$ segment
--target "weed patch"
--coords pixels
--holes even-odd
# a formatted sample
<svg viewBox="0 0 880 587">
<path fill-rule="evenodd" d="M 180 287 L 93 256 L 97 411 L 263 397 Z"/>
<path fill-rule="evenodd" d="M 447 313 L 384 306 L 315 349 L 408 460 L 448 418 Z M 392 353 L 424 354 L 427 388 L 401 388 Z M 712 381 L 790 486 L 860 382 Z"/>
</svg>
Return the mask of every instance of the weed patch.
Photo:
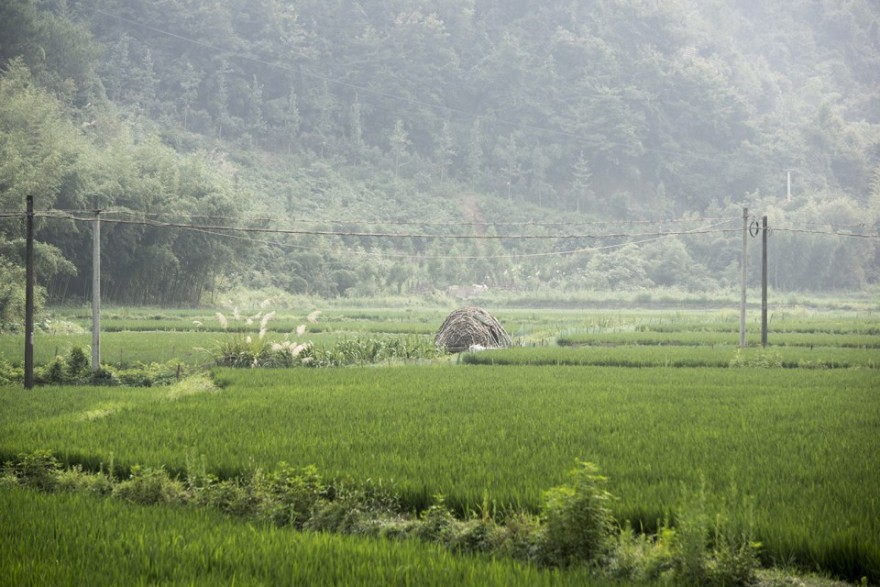
<svg viewBox="0 0 880 587">
<path fill-rule="evenodd" d="M 186 479 L 172 478 L 164 468 L 132 466 L 130 477 L 117 481 L 110 472 L 86 473 L 79 467 L 63 469 L 49 451 L 35 451 L 6 464 L 0 476 L 8 482 L 44 491 L 90 492 L 141 505 L 184 505 L 213 508 L 244 519 L 295 529 L 421 541 L 439 545 L 455 552 L 505 556 L 548 567 L 589 566 L 597 576 L 616 578 L 655 578 L 665 574 L 693 584 L 743 586 L 752 584 L 757 563 L 747 536 L 729 532 L 721 517 L 716 518 L 714 547 L 708 551 L 705 501 L 698 501 L 692 516 L 683 518 L 679 533 L 664 527 L 657 536 L 636 536 L 629 527 L 618 532 L 610 507 L 613 497 L 604 489 L 605 479 L 592 463 L 578 462 L 567 484 L 548 490 L 540 516 L 513 511 L 501 521 L 490 515 L 487 496 L 480 512 L 459 518 L 448 508 L 441 494 L 436 496 L 430 506 L 418 515 L 406 514 L 393 491 L 370 483 L 345 485 L 323 479 L 314 465 L 298 469 L 282 462 L 271 471 L 255 469 L 249 477 L 220 481 L 205 472 L 205 460 L 189 455 Z"/>
</svg>

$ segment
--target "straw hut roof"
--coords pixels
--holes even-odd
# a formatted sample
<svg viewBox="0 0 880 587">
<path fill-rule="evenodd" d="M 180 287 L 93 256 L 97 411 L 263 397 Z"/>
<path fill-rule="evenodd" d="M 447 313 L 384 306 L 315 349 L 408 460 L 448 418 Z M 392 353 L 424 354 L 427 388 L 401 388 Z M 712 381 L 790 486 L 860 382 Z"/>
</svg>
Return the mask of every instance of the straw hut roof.
<svg viewBox="0 0 880 587">
<path fill-rule="evenodd" d="M 504 348 L 511 345 L 512 339 L 497 320 L 490 314 L 481 308 L 474 306 L 464 306 L 452 312 L 444 321 L 435 337 L 435 345 L 452 353 L 465 351 L 476 345 L 488 348 Z"/>
</svg>

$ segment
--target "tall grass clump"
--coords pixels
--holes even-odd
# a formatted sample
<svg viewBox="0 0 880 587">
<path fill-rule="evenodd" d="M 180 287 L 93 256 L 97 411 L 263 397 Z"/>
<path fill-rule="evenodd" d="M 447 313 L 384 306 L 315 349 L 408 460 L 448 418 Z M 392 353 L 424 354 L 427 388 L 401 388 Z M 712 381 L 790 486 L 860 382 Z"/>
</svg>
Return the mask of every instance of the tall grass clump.
<svg viewBox="0 0 880 587">
<path fill-rule="evenodd" d="M 688 499 L 680 509 L 675 534 L 673 564 L 682 580 L 688 584 L 715 587 L 748 586 L 756 583 L 756 572 L 760 565 L 758 555 L 761 545 L 754 537 L 751 507 L 747 502 L 741 503 L 734 488 L 729 499 L 713 517 L 709 512 L 706 501 L 705 486 L 701 484 L 699 491 Z"/>
<path fill-rule="evenodd" d="M 333 346 L 308 347 L 304 354 L 310 359 L 302 364 L 314 367 L 335 367 L 372 364 L 396 361 L 410 361 L 435 358 L 441 353 L 428 337 L 416 335 L 404 336 L 377 336 L 344 338 L 336 342 Z"/>
<path fill-rule="evenodd" d="M 570 473 L 570 483 L 553 488 L 545 493 L 542 513 L 544 528 L 541 543 L 541 557 L 546 564 L 565 567 L 575 563 L 596 563 L 602 557 L 608 554 L 612 545 L 611 539 L 616 527 L 611 507 L 612 495 L 604 489 L 608 478 L 599 474 L 598 467 L 592 463 L 580 461 Z"/>
<path fill-rule="evenodd" d="M 276 317 L 275 311 L 264 313 L 260 312 L 253 316 L 243 318 L 236 307 L 233 311 L 233 319 L 238 322 L 243 321 L 246 326 L 251 326 L 259 319 L 259 327 L 255 337 L 237 329 L 224 339 L 217 342 L 212 352 L 215 364 L 219 366 L 239 368 L 274 367 L 286 367 L 309 364 L 312 360 L 309 356 L 311 342 L 299 343 L 290 340 L 289 335 L 281 343 L 266 340 L 269 322 Z M 216 317 L 222 328 L 228 332 L 229 320 L 223 313 L 217 312 Z M 307 327 L 303 323 L 294 329 L 297 338 L 305 333 Z M 320 312 L 316 311 L 308 315 L 307 321 L 313 324 Z"/>
<path fill-rule="evenodd" d="M 300 324 L 282 342 L 270 342 L 265 339 L 268 322 L 276 316 L 274 312 L 245 319 L 247 323 L 253 324 L 256 319 L 260 320 L 258 334 L 253 336 L 237 330 L 216 344 L 212 353 L 216 366 L 241 368 L 317 367 L 332 367 L 373 364 L 390 361 L 404 361 L 435 358 L 440 353 L 426 336 L 415 335 L 397 336 L 376 336 L 343 338 L 331 346 L 316 346 L 311 342 L 297 342 L 290 339 L 290 335 L 300 338 L 307 330 L 307 324 Z M 305 318 L 308 324 L 315 324 L 321 311 L 314 311 Z M 219 311 L 217 317 L 224 329 L 228 328 L 230 321 Z M 234 317 L 239 316 L 236 309 Z"/>
</svg>

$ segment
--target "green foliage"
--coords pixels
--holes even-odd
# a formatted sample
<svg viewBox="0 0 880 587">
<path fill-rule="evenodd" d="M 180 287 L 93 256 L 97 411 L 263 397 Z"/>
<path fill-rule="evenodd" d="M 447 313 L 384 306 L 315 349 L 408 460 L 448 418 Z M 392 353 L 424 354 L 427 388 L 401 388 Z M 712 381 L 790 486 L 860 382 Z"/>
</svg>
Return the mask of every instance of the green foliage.
<svg viewBox="0 0 880 587">
<path fill-rule="evenodd" d="M 111 475 L 102 471 L 95 473 L 85 471 L 82 465 L 74 465 L 74 466 L 58 470 L 56 474 L 57 484 L 55 489 L 62 492 L 79 492 L 90 493 L 103 496 L 110 496 L 114 488 L 114 480 Z"/>
<path fill-rule="evenodd" d="M 218 366 L 237 367 L 259 367 L 268 360 L 271 353 L 271 345 L 267 342 L 260 339 L 255 340 L 249 335 L 234 335 L 217 343 L 213 352 L 214 360 Z"/>
<path fill-rule="evenodd" d="M 84 383 L 90 381 L 92 377 L 89 358 L 81 346 L 73 346 L 68 352 L 67 356 L 56 356 L 52 362 L 39 369 L 35 369 L 34 375 L 36 383 L 47 384 L 69 384 Z"/>
<path fill-rule="evenodd" d="M 165 363 L 152 362 L 148 364 L 137 361 L 127 368 L 119 368 L 107 365 L 103 365 L 96 378 L 98 384 L 120 385 L 134 387 L 145 387 L 169 385 L 180 380 L 181 376 L 187 374 L 187 369 L 182 367 L 179 362 L 173 360 Z"/>
<path fill-rule="evenodd" d="M 815 9 L 805 0 L 791 7 L 735 2 L 646 4 L 603 0 L 588 8 L 556 0 L 529 11 L 513 6 L 425 8 L 409 1 L 387 12 L 364 10 L 350 0 L 335 4 L 171 3 L 159 12 L 129 0 L 114 4 L 115 21 L 100 11 L 72 10 L 63 3 L 5 2 L 0 13 L 0 125 L 0 181 L 3 210 L 21 210 L 26 193 L 40 194 L 39 207 L 84 210 L 99 193 L 102 207 L 180 224 L 213 224 L 217 218 L 239 218 L 241 226 L 262 222 L 244 217 L 316 221 L 315 212 L 353 222 L 325 223 L 316 234 L 285 235 L 283 253 L 273 244 L 153 225 L 105 223 L 105 299 L 133 303 L 199 304 L 243 284 L 325 297 L 435 291 L 461 283 L 557 291 L 608 288 L 642 291 L 667 285 L 690 291 L 727 290 L 737 281 L 738 243 L 720 232 L 685 234 L 637 243 L 574 237 L 549 244 L 545 237 L 560 236 L 554 224 L 624 221 L 617 232 L 632 233 L 630 220 L 706 216 L 735 219 L 744 196 L 747 204 L 772 213 L 775 290 L 862 290 L 877 282 L 876 245 L 869 240 L 783 231 L 788 222 L 832 233 L 877 222 L 875 148 L 880 138 L 876 117 L 877 15 L 867 0 Z M 45 247 L 40 279 L 52 301 L 85 298 L 89 293 L 88 238 L 81 221 L 55 218 L 39 222 L 38 239 Z M 527 239 L 465 242 L 462 227 L 485 221 L 518 223 Z M 390 231 L 386 221 L 420 222 L 426 217 L 445 224 L 431 229 L 457 240 L 365 236 Z M 123 23 L 142 23 L 175 34 L 141 39 Z M 0 226 L 4 244 L 20 240 L 20 223 L 4 220 Z M 247 59 L 231 60 L 192 47 L 233 47 Z M 314 85 L 297 72 L 321 71 L 324 79 Z M 788 201 L 784 170 L 793 170 L 793 197 Z M 589 254 L 560 256 L 562 250 L 586 250 Z M 486 235 L 497 236 L 503 227 L 487 226 Z M 780 39 L 779 22 L 791 33 Z"/>
<path fill-rule="evenodd" d="M 557 487 L 545 493 L 541 511 L 545 526 L 541 546 L 541 558 L 553 565 L 566 566 L 576 563 L 594 563 L 609 552 L 615 527 L 611 506 L 612 497 L 604 487 L 608 479 L 599 474 L 598 467 L 592 463 L 581 461 L 570 474 L 570 484 Z"/>
<path fill-rule="evenodd" d="M 415 335 L 391 336 L 381 336 L 346 338 L 337 341 L 333 346 L 309 347 L 302 354 L 301 364 L 316 367 L 331 367 L 372 364 L 390 361 L 409 361 L 436 358 L 440 353 L 429 337 Z"/>
<path fill-rule="evenodd" d="M 581 462 L 571 476 L 574 484 L 557 487 L 547 492 L 541 519 L 513 511 L 500 523 L 490 513 L 486 494 L 481 513 L 458 519 L 446 505 L 442 495 L 436 495 L 432 504 L 417 516 L 406 516 L 394 495 L 368 482 L 356 487 L 324 482 L 314 465 L 297 469 L 283 462 L 270 471 L 256 470 L 246 479 L 220 482 L 204 471 L 204 460 L 189 467 L 186 483 L 171 478 L 163 468 L 133 467 L 129 478 L 119 481 L 103 473 L 85 474 L 80 466 L 62 470 L 49 451 L 36 451 L 6 465 L 3 475 L 22 485 L 46 491 L 78 491 L 110 496 L 126 502 L 143 505 L 191 505 L 216 508 L 249 520 L 316 531 L 416 539 L 442 546 L 455 552 L 513 556 L 545 566 L 563 567 L 587 565 L 623 577 L 618 561 L 624 558 L 643 566 L 647 563 L 633 558 L 631 550 L 618 553 L 616 548 L 636 543 L 631 536 L 616 538 L 616 528 L 606 503 L 610 498 L 595 465 Z M 716 532 L 715 556 L 711 570 L 718 584 L 746 585 L 731 573 L 743 570 L 726 553 L 733 553 L 725 537 Z M 653 550 L 661 553 L 667 530 L 663 528 Z M 682 578 L 693 581 L 686 566 Z M 757 559 L 752 559 L 748 573 L 752 573 Z M 636 578 L 631 568 L 626 577 Z M 643 544 L 652 539 L 641 538 Z"/>
<path fill-rule="evenodd" d="M 24 378 L 23 367 L 20 366 L 16 367 L 10 364 L 4 359 L 0 359 L 0 385 L 8 385 L 13 383 L 22 382 Z"/>
<path fill-rule="evenodd" d="M 332 367 L 373 364 L 396 360 L 407 361 L 436 358 L 439 353 L 427 337 L 412 335 L 401 337 L 385 336 L 346 338 L 337 341 L 331 346 L 327 345 L 317 346 L 309 342 L 297 343 L 287 340 L 280 343 L 270 343 L 250 336 L 234 335 L 217 344 L 213 352 L 214 360 L 217 366 L 245 368 L 266 367 L 272 368 L 301 366 L 308 367 Z"/>
<path fill-rule="evenodd" d="M 762 351 L 756 355 L 752 355 L 748 357 L 744 357 L 742 351 L 737 349 L 733 358 L 730 362 L 730 367 L 734 368 L 739 367 L 776 368 L 782 367 L 782 361 L 781 356 L 778 352 L 772 351 Z"/>
<path fill-rule="evenodd" d="M 750 507 L 740 504 L 735 490 L 732 494 L 733 499 L 726 508 L 715 515 L 713 520 L 707 508 L 705 487 L 701 486 L 698 492 L 690 497 L 689 501 L 680 508 L 673 543 L 673 562 L 683 580 L 688 584 L 711 586 L 747 586 L 756 584 L 756 570 L 759 566 L 758 551 L 761 545 L 754 540 Z"/>
<path fill-rule="evenodd" d="M 516 347 L 500 350 L 490 350 L 462 355 L 462 363 L 477 365 L 510 365 L 582 366 L 633 367 L 660 367 L 683 368 L 757 366 L 812 369 L 841 368 L 864 368 L 875 369 L 880 366 L 876 349 L 872 347 L 861 349 L 834 347 L 773 347 L 769 350 L 758 348 L 738 349 L 732 345 L 701 346 L 697 345 L 653 345 L 592 346 L 586 347 Z"/>
<path fill-rule="evenodd" d="M 60 463 L 51 451 L 41 449 L 28 453 L 20 454 L 18 460 L 10 465 L 6 463 L 5 468 L 23 485 L 46 491 L 54 490 L 58 483 L 57 475 L 60 469 Z"/>
<path fill-rule="evenodd" d="M 659 526 L 655 535 L 636 532 L 628 522 L 614 539 L 615 543 L 610 555 L 606 571 L 611 578 L 623 581 L 653 581 L 663 578 L 668 581 L 674 572 L 676 551 L 674 547 L 676 532 L 665 524 Z"/>
<path fill-rule="evenodd" d="M 85 348 L 78 346 L 71 346 L 66 355 L 58 355 L 48 363 L 34 368 L 35 383 L 57 385 L 81 385 L 86 384 L 112 386 L 148 387 L 156 385 L 168 385 L 178 381 L 183 376 L 187 375 L 187 369 L 182 367 L 180 363 L 174 360 L 164 363 L 150 363 L 134 362 L 126 367 L 117 367 L 105 364 L 93 374 L 90 364 L 90 359 Z M 23 381 L 23 367 L 13 367 L 0 360 L 0 383 L 19 383 Z"/>
<path fill-rule="evenodd" d="M 300 471 L 282 461 L 275 470 L 265 473 L 259 470 L 255 472 L 251 480 L 251 489 L 258 501 L 257 516 L 278 525 L 301 528 L 309 518 L 313 509 L 319 500 L 327 494 L 332 494 L 332 489 L 324 485 L 315 466 L 307 467 Z"/>
<path fill-rule="evenodd" d="M 20 332 L 24 330 L 25 314 L 25 268 L 17 265 L 6 259 L 0 254 L 0 274 L 3 278 L 0 282 L 0 332 Z M 45 288 L 37 287 L 35 291 L 34 309 L 36 313 L 41 310 L 45 296 Z"/>
<path fill-rule="evenodd" d="M 131 474 L 129 478 L 114 485 L 112 492 L 114 497 L 133 503 L 146 505 L 167 504 L 178 504 L 183 502 L 185 498 L 185 489 L 183 483 L 175 479 L 171 479 L 163 468 L 158 468 L 134 466 L 131 470 Z"/>
</svg>

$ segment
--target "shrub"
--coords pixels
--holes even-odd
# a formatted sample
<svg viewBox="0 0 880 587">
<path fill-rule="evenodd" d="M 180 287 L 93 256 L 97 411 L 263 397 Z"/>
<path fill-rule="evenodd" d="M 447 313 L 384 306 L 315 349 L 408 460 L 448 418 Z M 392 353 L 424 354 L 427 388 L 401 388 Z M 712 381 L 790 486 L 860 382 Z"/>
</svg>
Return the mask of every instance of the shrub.
<svg viewBox="0 0 880 587">
<path fill-rule="evenodd" d="M 733 368 L 740 367 L 767 368 L 783 368 L 782 356 L 777 352 L 762 349 L 756 354 L 749 356 L 744 354 L 741 349 L 737 349 L 733 357 L 729 363 L 729 367 Z"/>
<path fill-rule="evenodd" d="M 542 537 L 540 518 L 525 512 L 515 512 L 507 517 L 501 531 L 498 549 L 499 554 L 507 555 L 520 560 L 537 562 L 541 553 Z"/>
<path fill-rule="evenodd" d="M 334 496 L 334 487 L 323 483 L 316 467 L 308 466 L 299 470 L 283 462 L 278 465 L 278 470 L 267 473 L 257 470 L 251 480 L 251 487 L 257 500 L 259 516 L 279 526 L 290 525 L 301 530 L 318 502 L 323 499 L 332 500 Z"/>
<path fill-rule="evenodd" d="M 40 369 L 35 369 L 34 376 L 36 383 L 45 384 L 63 384 L 66 380 L 65 372 L 66 372 L 64 359 L 60 356 L 56 356 L 52 362 Z"/>
<path fill-rule="evenodd" d="M 183 484 L 179 481 L 170 477 L 164 468 L 143 468 L 139 466 L 134 466 L 131 472 L 130 478 L 115 485 L 112 492 L 113 496 L 130 502 L 144 505 L 182 503 L 185 501 L 185 490 Z"/>
<path fill-rule="evenodd" d="M 147 364 L 140 362 L 133 363 L 129 368 L 123 369 L 102 366 L 92 379 L 93 383 L 98 384 L 122 385 L 133 387 L 148 387 L 168 385 L 178 382 L 181 368 L 180 364 L 174 360 L 166 363 L 154 363 Z"/>
<path fill-rule="evenodd" d="M 77 465 L 71 468 L 58 470 L 56 474 L 57 486 L 57 490 L 70 492 L 83 491 L 93 493 L 100 495 L 109 495 L 113 488 L 111 479 L 106 475 L 102 473 L 90 473 L 83 471 L 82 465 Z"/>
<path fill-rule="evenodd" d="M 59 462 L 49 450 L 37 450 L 30 453 L 20 454 L 18 462 L 8 467 L 19 481 L 23 485 L 46 491 L 53 491 L 57 486 L 57 474 L 60 468 Z"/>
<path fill-rule="evenodd" d="M 756 571 L 759 565 L 757 551 L 760 546 L 753 538 L 750 508 L 742 508 L 744 512 L 740 511 L 740 506 L 734 490 L 726 510 L 716 514 L 712 524 L 706 508 L 705 488 L 701 486 L 699 492 L 682 507 L 674 540 L 674 565 L 681 580 L 686 584 L 725 587 L 748 586 L 756 583 Z"/>
<path fill-rule="evenodd" d="M 618 534 L 612 555 L 608 561 L 606 572 L 611 578 L 639 583 L 655 581 L 670 574 L 674 566 L 674 549 L 675 532 L 665 524 L 659 527 L 657 534 L 653 536 L 635 532 L 628 523 Z"/>
<path fill-rule="evenodd" d="M 233 335 L 222 341 L 218 342 L 213 353 L 215 362 L 218 366 L 233 367 L 239 368 L 244 367 L 257 367 L 264 363 L 271 353 L 271 346 L 266 342 L 260 339 L 254 339 L 250 336 Z"/>
<path fill-rule="evenodd" d="M 446 543 L 452 534 L 452 528 L 456 521 L 455 517 L 445 504 L 445 497 L 441 494 L 434 495 L 434 503 L 421 513 L 420 522 L 415 529 L 415 535 L 424 541 L 431 542 Z"/>
<path fill-rule="evenodd" d="M 0 359 L 0 385 L 5 385 L 23 382 L 24 376 L 24 372 L 23 367 L 15 367 L 3 359 Z"/>
<path fill-rule="evenodd" d="M 555 566 L 568 566 L 577 562 L 593 563 L 610 550 L 615 524 L 609 505 L 612 497 L 603 487 L 607 479 L 598 473 L 598 468 L 592 463 L 581 461 L 570 474 L 572 480 L 571 484 L 557 487 L 546 492 L 542 509 L 544 528 L 540 546 L 543 562 Z"/>
<path fill-rule="evenodd" d="M 251 486 L 244 486 L 235 480 L 225 480 L 208 484 L 202 487 L 191 487 L 192 499 L 197 504 L 215 508 L 225 513 L 244 518 L 256 516 L 258 508 L 258 501 L 251 490 Z"/>
<path fill-rule="evenodd" d="M 80 346 L 75 346 L 70 349 L 66 362 L 66 367 L 68 380 L 74 381 L 90 377 L 90 360 L 85 351 Z"/>
</svg>

